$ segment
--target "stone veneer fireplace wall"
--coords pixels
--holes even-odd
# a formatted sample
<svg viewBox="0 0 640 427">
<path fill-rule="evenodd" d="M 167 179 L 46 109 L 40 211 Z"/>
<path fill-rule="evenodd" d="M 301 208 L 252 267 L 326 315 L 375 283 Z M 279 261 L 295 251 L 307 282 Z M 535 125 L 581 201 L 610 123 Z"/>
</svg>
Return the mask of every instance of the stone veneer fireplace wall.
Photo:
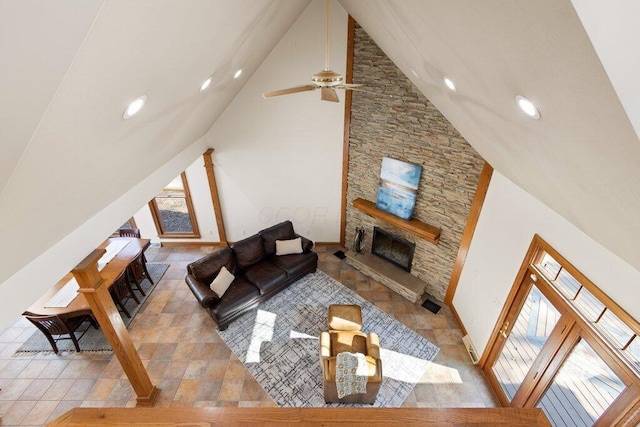
<svg viewBox="0 0 640 427">
<path fill-rule="evenodd" d="M 351 112 L 345 245 L 351 249 L 356 227 L 365 226 L 365 239 L 362 246 L 366 252 L 370 252 L 373 227 L 377 226 L 416 244 L 411 273 L 428 283 L 427 292 L 439 300 L 444 299 L 470 208 L 484 161 L 448 121 L 418 90 L 377 46 L 360 26 L 356 24 L 355 37 L 353 82 L 366 84 L 369 90 L 394 95 L 392 99 L 367 93 L 354 93 Z M 354 199 L 361 198 L 375 202 L 377 193 L 381 161 L 385 156 L 422 165 L 423 169 L 413 217 L 442 229 L 439 243 L 435 245 L 413 234 L 371 217 L 354 208 L 352 204 Z"/>
</svg>

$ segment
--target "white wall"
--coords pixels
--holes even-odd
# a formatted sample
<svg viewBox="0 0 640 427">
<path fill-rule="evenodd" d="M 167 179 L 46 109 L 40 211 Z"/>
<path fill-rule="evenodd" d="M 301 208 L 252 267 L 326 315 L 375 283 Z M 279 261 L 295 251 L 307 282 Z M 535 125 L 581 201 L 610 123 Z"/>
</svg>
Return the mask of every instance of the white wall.
<svg viewBox="0 0 640 427">
<path fill-rule="evenodd" d="M 338 90 L 341 103 L 321 102 L 319 91 L 301 93 L 264 100 L 261 96 L 262 92 L 311 83 L 311 76 L 324 68 L 325 13 L 323 0 L 314 0 L 269 55 L 206 135 L 208 144 L 216 150 L 213 154 L 227 238 L 231 241 L 237 241 L 281 220 L 291 219 L 297 232 L 316 241 L 339 242 L 343 129 L 344 123 L 344 93 Z M 331 68 L 344 75 L 346 64 L 347 14 L 336 1 L 331 1 Z"/>
<path fill-rule="evenodd" d="M 453 304 L 478 351 L 483 352 L 534 235 L 538 234 L 633 317 L 640 320 L 640 308 L 637 297 L 640 287 L 640 272 L 632 267 L 500 174 L 494 172 L 454 299 Z"/>
<path fill-rule="evenodd" d="M 141 235 L 145 238 L 151 239 L 153 243 L 166 241 L 167 242 L 218 242 L 220 241 L 206 171 L 204 164 L 203 156 L 200 156 L 185 170 L 192 199 L 193 207 L 201 237 L 198 239 L 188 238 L 184 239 L 180 238 L 159 238 L 157 231 L 148 203 L 143 206 L 134 216 L 135 224 L 141 231 Z M 169 183 L 174 178 L 170 178 L 165 185 Z"/>
<path fill-rule="evenodd" d="M 48 290 L 103 241 L 119 226 L 132 216 L 139 208 L 141 200 L 149 200 L 179 173 L 193 163 L 194 159 L 205 151 L 203 140 L 199 139 L 134 187 L 98 213 L 32 261 L 0 285 L 0 330 L 7 326 L 43 294 Z"/>
</svg>

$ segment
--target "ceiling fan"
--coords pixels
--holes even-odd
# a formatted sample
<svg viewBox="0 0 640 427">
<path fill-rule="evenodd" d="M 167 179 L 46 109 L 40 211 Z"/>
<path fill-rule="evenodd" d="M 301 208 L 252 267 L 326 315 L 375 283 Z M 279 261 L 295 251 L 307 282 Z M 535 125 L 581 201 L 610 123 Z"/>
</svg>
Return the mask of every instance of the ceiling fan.
<svg viewBox="0 0 640 427">
<path fill-rule="evenodd" d="M 358 84 L 344 84 L 342 75 L 334 71 L 329 68 L 329 0 L 326 0 L 326 27 L 325 50 L 325 69 L 313 75 L 311 84 L 299 86 L 262 93 L 264 99 L 278 96 L 321 89 L 321 99 L 325 101 L 336 102 L 340 102 L 335 89 L 352 90 L 364 85 Z"/>
</svg>

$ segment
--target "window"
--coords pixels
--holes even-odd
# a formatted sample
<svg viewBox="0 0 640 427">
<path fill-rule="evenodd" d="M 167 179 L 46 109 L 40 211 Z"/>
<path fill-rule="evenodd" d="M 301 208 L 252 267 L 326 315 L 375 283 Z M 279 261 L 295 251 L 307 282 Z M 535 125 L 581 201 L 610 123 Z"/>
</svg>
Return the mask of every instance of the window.
<svg viewBox="0 0 640 427">
<path fill-rule="evenodd" d="M 567 298 L 569 304 L 578 314 L 582 316 L 593 329 L 599 333 L 609 347 L 613 349 L 637 370 L 636 374 L 640 374 L 640 359 L 632 347 L 636 348 L 638 344 L 637 338 L 638 334 L 633 331 L 632 326 L 638 327 L 637 323 L 632 319 L 616 304 L 605 296 L 598 298 L 594 293 L 602 294 L 595 286 L 589 282 L 582 284 L 546 252 L 538 258 L 542 260 L 535 265 L 539 270 L 560 293 Z M 616 313 L 628 318 L 628 322 L 623 321 Z M 558 266 L 551 269 L 548 265 Z M 593 288 L 591 292 L 587 287 Z"/>
<path fill-rule="evenodd" d="M 200 236 L 193 208 L 191 197 L 189 190 L 186 174 L 183 172 L 173 180 L 153 199 L 149 203 L 151 211 L 159 236 L 166 238 L 199 238 Z"/>
</svg>

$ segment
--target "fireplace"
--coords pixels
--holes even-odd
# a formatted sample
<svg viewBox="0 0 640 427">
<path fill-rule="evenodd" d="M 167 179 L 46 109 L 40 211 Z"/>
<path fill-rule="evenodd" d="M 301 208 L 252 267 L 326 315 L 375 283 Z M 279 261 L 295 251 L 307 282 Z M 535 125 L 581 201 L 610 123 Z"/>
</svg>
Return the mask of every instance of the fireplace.
<svg viewBox="0 0 640 427">
<path fill-rule="evenodd" d="M 380 257 L 409 272 L 411 271 L 412 260 L 415 248 L 415 244 L 381 229 L 378 227 L 374 227 L 372 246 L 371 253 Z"/>
</svg>

